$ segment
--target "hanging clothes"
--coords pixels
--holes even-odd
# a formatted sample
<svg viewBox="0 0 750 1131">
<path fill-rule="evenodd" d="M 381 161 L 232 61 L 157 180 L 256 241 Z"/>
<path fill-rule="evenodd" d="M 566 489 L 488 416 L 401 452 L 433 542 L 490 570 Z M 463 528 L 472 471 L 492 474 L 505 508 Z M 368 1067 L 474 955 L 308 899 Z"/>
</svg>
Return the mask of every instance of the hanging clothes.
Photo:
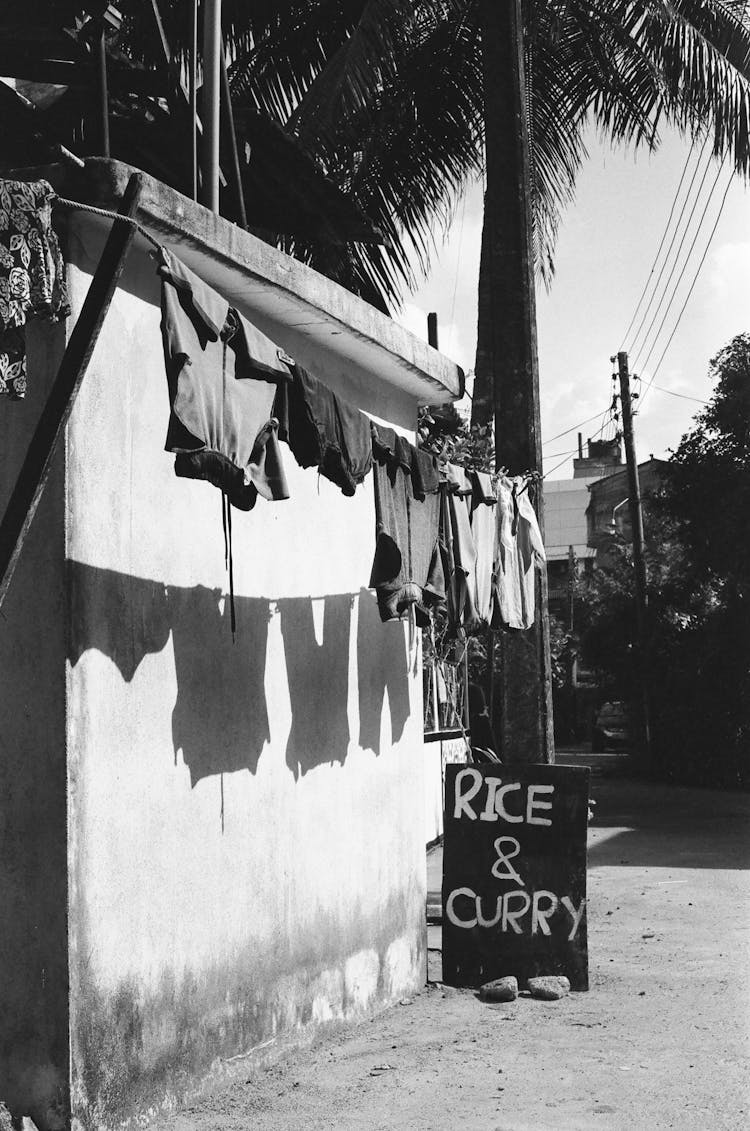
<svg viewBox="0 0 750 1131">
<path fill-rule="evenodd" d="M 526 487 L 522 479 L 509 480 L 504 478 L 497 483 L 497 553 L 494 586 L 496 623 L 515 629 L 526 630 L 534 624 L 536 600 L 536 567 L 545 561 L 546 557 L 537 518 Z"/>
<path fill-rule="evenodd" d="M 415 448 L 391 429 L 373 424 L 371 435 L 376 518 L 376 548 L 369 585 L 375 588 L 381 620 L 386 621 L 402 618 L 414 606 L 417 625 L 424 627 L 429 624 L 429 609 L 445 600 L 445 582 L 439 544 L 440 505 L 439 476 L 435 458 Z"/>
<path fill-rule="evenodd" d="M 230 504 L 244 511 L 253 508 L 258 494 L 275 501 L 289 497 L 278 438 L 278 423 L 271 414 L 279 382 L 289 381 L 289 367 L 279 359 L 277 347 L 225 300 L 164 248 L 158 270 L 162 284 L 162 329 L 171 411 L 165 448 L 176 453 L 175 471 L 178 476 L 208 480 L 220 489 Z"/>
<path fill-rule="evenodd" d="M 65 268 L 56 234 L 52 226 L 52 201 L 55 195 L 51 185 L 45 180 L 30 182 L 0 179 L 0 395 L 19 400 L 25 396 L 27 379 L 25 341 L 25 326 L 28 318 L 34 315 L 56 323 L 70 314 L 67 297 Z"/>
<path fill-rule="evenodd" d="M 478 618 L 486 624 L 490 624 L 492 609 L 492 581 L 496 542 L 496 518 L 495 514 L 496 500 L 490 473 L 471 471 L 470 476 L 472 491 L 470 498 L 471 512 L 471 529 L 476 552 L 476 562 L 474 574 L 475 596 L 475 605 Z"/>
<path fill-rule="evenodd" d="M 517 532 L 518 554 L 518 561 L 521 578 L 521 590 L 524 627 L 531 627 L 535 621 L 536 599 L 536 569 L 545 567 L 546 555 L 542 537 L 537 518 L 529 493 L 529 486 L 517 479 L 516 484 L 516 503 L 518 510 Z"/>
<path fill-rule="evenodd" d="M 467 501 L 472 493 L 472 483 L 465 469 L 448 463 L 444 470 L 444 481 L 441 491 L 441 548 L 447 589 L 449 626 L 454 634 L 463 628 L 472 627 L 479 623 L 476 586 L 477 553 L 472 534 Z"/>
<path fill-rule="evenodd" d="M 291 380 L 280 385 L 274 411 L 279 421 L 279 437 L 287 442 L 299 465 L 304 468 L 318 466 L 321 475 L 336 484 L 346 496 L 354 495 L 357 485 L 363 481 L 372 467 L 372 448 L 369 418 L 358 409 L 339 397 L 302 367 L 294 366 Z"/>
</svg>

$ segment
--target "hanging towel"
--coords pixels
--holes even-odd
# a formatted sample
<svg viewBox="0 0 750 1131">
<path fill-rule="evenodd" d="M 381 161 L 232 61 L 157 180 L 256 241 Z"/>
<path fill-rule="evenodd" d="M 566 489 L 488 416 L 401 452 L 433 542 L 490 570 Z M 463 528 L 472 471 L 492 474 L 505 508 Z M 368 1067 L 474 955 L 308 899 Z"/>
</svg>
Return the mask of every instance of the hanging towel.
<svg viewBox="0 0 750 1131">
<path fill-rule="evenodd" d="M 175 471 L 178 476 L 208 480 L 222 491 L 233 506 L 246 511 L 254 506 L 258 493 L 269 499 L 287 499 L 289 495 L 278 439 L 278 424 L 271 414 L 278 383 L 289 380 L 289 367 L 279 359 L 277 347 L 212 289 L 165 249 L 158 269 L 162 283 L 162 329 L 171 411 L 165 448 L 176 453 Z"/>
<path fill-rule="evenodd" d="M 403 617 L 413 605 L 418 626 L 429 624 L 429 609 L 445 600 L 445 583 L 439 545 L 440 497 L 436 465 L 426 453 L 421 456 L 415 448 L 389 428 L 372 425 L 372 446 L 376 517 L 376 550 L 369 584 L 376 589 L 381 620 L 387 621 Z M 416 471 L 417 487 L 415 491 L 413 471 Z"/>
<path fill-rule="evenodd" d="M 29 317 L 36 316 L 55 322 L 67 317 L 70 311 L 67 299 L 65 268 L 56 234 L 52 227 L 52 201 L 55 194 L 50 184 L 44 180 L 33 182 L 0 180 L 0 395 L 22 400 L 26 391 L 25 325 Z"/>
<path fill-rule="evenodd" d="M 482 622 L 489 623 L 491 618 L 492 604 L 492 580 L 496 541 L 496 519 L 495 512 L 496 500 L 490 475 L 484 472 L 472 471 L 470 477 L 472 486 L 471 505 L 471 529 L 476 551 L 476 561 L 474 579 L 476 612 Z"/>
<path fill-rule="evenodd" d="M 299 465 L 303 468 L 317 466 L 321 474 L 339 487 L 345 495 L 351 496 L 373 466 L 369 419 L 361 411 L 333 393 L 330 389 L 300 366 L 294 366 L 292 380 L 280 385 L 274 412 L 280 422 L 279 437 L 287 442 Z"/>
</svg>

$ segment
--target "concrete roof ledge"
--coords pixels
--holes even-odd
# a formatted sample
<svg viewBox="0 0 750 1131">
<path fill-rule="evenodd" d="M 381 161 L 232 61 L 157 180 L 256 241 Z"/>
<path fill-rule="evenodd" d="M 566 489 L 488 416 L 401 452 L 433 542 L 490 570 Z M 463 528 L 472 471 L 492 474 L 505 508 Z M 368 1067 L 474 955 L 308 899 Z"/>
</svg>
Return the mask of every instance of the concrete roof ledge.
<svg viewBox="0 0 750 1131">
<path fill-rule="evenodd" d="M 459 366 L 361 299 L 334 282 L 147 174 L 143 174 L 143 190 L 137 218 L 140 224 L 222 294 L 294 358 L 324 380 L 329 371 L 335 380 L 344 376 L 365 388 L 383 382 L 424 404 L 452 402 L 463 394 L 464 372 Z M 82 174 L 60 168 L 51 179 L 60 195 L 116 211 L 133 168 L 115 160 L 89 159 Z"/>
</svg>

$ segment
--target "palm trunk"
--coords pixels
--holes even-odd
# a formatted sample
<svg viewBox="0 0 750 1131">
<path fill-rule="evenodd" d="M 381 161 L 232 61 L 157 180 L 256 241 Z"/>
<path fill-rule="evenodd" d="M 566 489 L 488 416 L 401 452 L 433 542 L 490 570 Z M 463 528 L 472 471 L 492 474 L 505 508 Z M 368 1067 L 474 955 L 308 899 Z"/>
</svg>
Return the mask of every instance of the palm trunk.
<svg viewBox="0 0 750 1131">
<path fill-rule="evenodd" d="M 486 192 L 479 289 L 478 336 L 472 422 L 487 423 L 494 415 L 496 465 L 515 475 L 542 469 L 534 280 L 531 244 L 529 139 L 525 102 L 520 0 L 481 0 L 485 110 Z M 539 579 L 536 624 L 526 632 L 506 632 L 501 639 L 501 664 L 499 687 L 494 696 L 496 733 L 500 734 L 503 756 L 507 761 L 550 762 L 554 759 L 546 572 Z M 543 530 L 541 486 L 536 495 L 536 507 Z"/>
</svg>

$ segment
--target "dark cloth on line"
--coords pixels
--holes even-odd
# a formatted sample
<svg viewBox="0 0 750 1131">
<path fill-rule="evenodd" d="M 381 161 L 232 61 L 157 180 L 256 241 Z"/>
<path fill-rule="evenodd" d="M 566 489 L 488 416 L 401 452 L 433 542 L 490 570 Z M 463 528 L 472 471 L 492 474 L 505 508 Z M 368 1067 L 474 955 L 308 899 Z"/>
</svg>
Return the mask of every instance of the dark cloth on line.
<svg viewBox="0 0 750 1131">
<path fill-rule="evenodd" d="M 445 470 L 445 480 L 441 492 L 441 549 L 447 592 L 449 625 L 454 635 L 462 628 L 475 626 L 480 620 L 477 609 L 476 580 L 477 555 L 471 529 L 468 504 L 470 500 L 472 486 L 468 475 L 463 468 L 448 464 Z"/>
<path fill-rule="evenodd" d="M 159 269 L 162 282 L 162 331 L 171 409 L 166 448 L 176 453 L 175 471 L 178 476 L 208 480 L 224 492 L 232 505 L 246 511 L 254 506 L 258 493 L 269 499 L 285 499 L 289 496 L 272 408 L 279 381 L 288 380 L 289 368 L 278 358 L 277 347 L 212 289 L 165 249 Z"/>
<path fill-rule="evenodd" d="M 429 609 L 445 600 L 445 582 L 439 544 L 440 501 L 439 480 L 432 464 L 419 458 L 417 450 L 391 429 L 372 424 L 372 441 L 376 520 L 376 550 L 369 584 L 376 589 L 381 620 L 385 621 L 402 618 L 414 605 L 417 624 L 424 626 L 429 623 Z M 418 490 L 424 492 L 426 484 L 436 486 L 429 493 L 415 494 L 412 471 L 417 468 Z"/>
<path fill-rule="evenodd" d="M 300 366 L 293 366 L 292 379 L 280 384 L 273 412 L 280 424 L 279 437 L 287 442 L 299 465 L 305 467 L 318 466 L 321 475 L 337 485 L 345 495 L 351 496 L 373 466 L 369 419 L 361 411 L 341 398 Z"/>
<path fill-rule="evenodd" d="M 25 326 L 28 318 L 34 315 L 54 323 L 66 318 L 70 312 L 67 297 L 65 267 L 56 234 L 52 227 L 52 201 L 55 195 L 51 185 L 45 180 L 30 182 L 0 179 L 0 395 L 17 400 L 25 396 L 27 379 L 25 341 Z"/>
</svg>

